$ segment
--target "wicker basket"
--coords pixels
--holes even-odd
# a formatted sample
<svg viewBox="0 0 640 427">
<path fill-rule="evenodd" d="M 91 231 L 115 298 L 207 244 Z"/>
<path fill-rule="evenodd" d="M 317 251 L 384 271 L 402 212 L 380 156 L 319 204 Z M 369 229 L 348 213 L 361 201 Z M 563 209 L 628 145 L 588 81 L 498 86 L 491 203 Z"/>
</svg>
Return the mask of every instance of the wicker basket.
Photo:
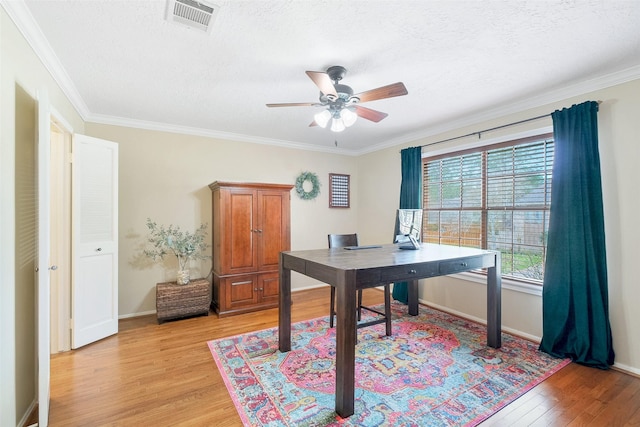
<svg viewBox="0 0 640 427">
<path fill-rule="evenodd" d="M 187 285 L 178 285 L 174 282 L 157 283 L 156 288 L 156 307 L 158 322 L 162 323 L 163 321 L 199 315 L 208 315 L 211 300 L 210 293 L 211 286 L 208 280 L 204 279 L 191 280 Z"/>
</svg>

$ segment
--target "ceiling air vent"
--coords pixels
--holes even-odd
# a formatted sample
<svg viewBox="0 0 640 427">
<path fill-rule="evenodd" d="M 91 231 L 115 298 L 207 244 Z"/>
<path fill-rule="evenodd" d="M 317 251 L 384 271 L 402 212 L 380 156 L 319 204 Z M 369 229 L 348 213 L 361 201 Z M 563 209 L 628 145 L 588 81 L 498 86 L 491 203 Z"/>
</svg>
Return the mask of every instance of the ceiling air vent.
<svg viewBox="0 0 640 427">
<path fill-rule="evenodd" d="M 211 32 L 214 20 L 219 8 L 215 5 L 202 2 L 198 2 L 193 0 L 167 0 L 166 14 L 165 18 L 167 21 L 174 22 L 209 33 Z"/>
</svg>

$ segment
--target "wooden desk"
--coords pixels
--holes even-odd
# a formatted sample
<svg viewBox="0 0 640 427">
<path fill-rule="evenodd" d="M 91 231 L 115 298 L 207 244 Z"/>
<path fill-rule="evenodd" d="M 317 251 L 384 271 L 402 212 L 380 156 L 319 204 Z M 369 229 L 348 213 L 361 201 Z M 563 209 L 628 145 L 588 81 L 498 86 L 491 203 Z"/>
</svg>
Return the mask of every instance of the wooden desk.
<svg viewBox="0 0 640 427">
<path fill-rule="evenodd" d="M 408 294 L 409 298 L 408 310 L 410 315 L 418 315 L 418 279 L 457 273 L 479 268 L 488 268 L 487 285 L 487 345 L 498 349 L 501 345 L 501 289 L 500 252 L 443 245 L 422 244 L 422 250 L 402 250 L 393 244 L 371 249 L 347 250 L 343 248 L 281 252 L 279 267 L 280 280 L 279 309 L 279 349 L 283 352 L 291 351 L 291 271 L 295 271 L 328 284 L 336 288 L 336 412 L 342 417 L 351 416 L 354 412 L 356 321 L 356 290 L 379 286 L 385 283 L 405 281 L 409 282 Z"/>
</svg>

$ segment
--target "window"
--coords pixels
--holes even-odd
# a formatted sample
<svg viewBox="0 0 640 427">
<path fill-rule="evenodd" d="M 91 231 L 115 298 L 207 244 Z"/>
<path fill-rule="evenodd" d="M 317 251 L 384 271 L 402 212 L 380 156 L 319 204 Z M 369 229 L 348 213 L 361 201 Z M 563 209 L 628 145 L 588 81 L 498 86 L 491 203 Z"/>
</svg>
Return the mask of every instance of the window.
<svg viewBox="0 0 640 427">
<path fill-rule="evenodd" d="M 502 276 L 542 284 L 549 217 L 554 143 L 552 133 L 538 136 L 431 157 L 423 158 L 423 179 L 425 216 L 423 238 L 425 242 L 482 248 L 502 251 Z"/>
</svg>

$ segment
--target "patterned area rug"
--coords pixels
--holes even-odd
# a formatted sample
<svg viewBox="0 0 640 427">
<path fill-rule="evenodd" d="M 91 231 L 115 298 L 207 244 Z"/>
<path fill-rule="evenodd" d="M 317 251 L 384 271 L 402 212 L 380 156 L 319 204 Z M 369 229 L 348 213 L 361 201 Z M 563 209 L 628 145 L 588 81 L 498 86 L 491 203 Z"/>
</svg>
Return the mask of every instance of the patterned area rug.
<svg viewBox="0 0 640 427">
<path fill-rule="evenodd" d="M 538 351 L 536 344 L 503 333 L 501 349 L 493 349 L 486 346 L 486 327 L 421 305 L 419 316 L 408 316 L 406 306 L 393 302 L 393 337 L 385 337 L 383 324 L 358 330 L 356 353 L 355 414 L 343 420 L 335 412 L 335 329 L 328 329 L 328 317 L 292 324 L 292 352 L 279 353 L 277 328 L 207 342 L 243 423 L 248 426 L 455 426 L 478 424 L 568 364 L 570 360 L 556 359 Z"/>
</svg>

